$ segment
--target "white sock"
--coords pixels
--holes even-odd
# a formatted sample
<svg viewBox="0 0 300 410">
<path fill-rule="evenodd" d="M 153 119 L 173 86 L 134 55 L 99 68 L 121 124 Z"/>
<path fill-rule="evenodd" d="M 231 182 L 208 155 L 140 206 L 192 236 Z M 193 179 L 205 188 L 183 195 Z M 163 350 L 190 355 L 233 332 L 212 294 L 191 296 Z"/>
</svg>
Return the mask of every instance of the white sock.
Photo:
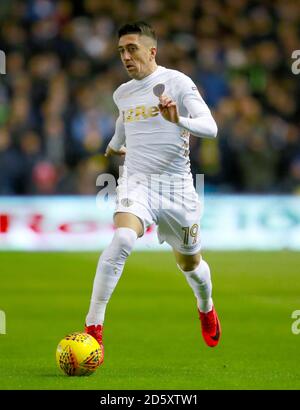
<svg viewBox="0 0 300 410">
<path fill-rule="evenodd" d="M 122 274 L 126 259 L 133 249 L 137 236 L 136 232 L 132 229 L 123 227 L 116 230 L 111 243 L 100 256 L 94 281 L 92 294 L 89 311 L 86 318 L 86 326 L 103 324 L 105 315 L 106 306 Z"/>
<path fill-rule="evenodd" d="M 205 313 L 209 312 L 212 308 L 213 304 L 212 297 L 212 285 L 210 271 L 208 264 L 202 259 L 201 259 L 200 263 L 195 270 L 186 272 L 181 269 L 179 265 L 178 265 L 180 269 L 184 274 L 189 284 L 192 289 L 197 300 L 198 307 L 200 311 Z"/>
</svg>

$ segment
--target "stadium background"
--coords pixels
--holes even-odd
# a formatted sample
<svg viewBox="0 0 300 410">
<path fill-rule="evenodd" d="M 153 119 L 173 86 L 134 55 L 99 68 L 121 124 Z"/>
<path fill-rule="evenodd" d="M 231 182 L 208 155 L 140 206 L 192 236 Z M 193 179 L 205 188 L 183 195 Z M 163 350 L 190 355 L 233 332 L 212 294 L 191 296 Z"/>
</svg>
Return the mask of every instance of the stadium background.
<svg viewBox="0 0 300 410">
<path fill-rule="evenodd" d="M 300 248 L 300 122 L 300 76 L 292 73 L 292 51 L 299 49 L 300 3 L 292 0 L 262 1 L 239 0 L 131 1 L 108 0 L 62 1 L 46 0 L 4 1 L 0 1 L 0 49 L 6 52 L 6 75 L 0 75 L 0 262 L 0 308 L 6 315 L 6 327 L 0 322 L 0 388 L 7 389 L 197 388 L 300 388 L 300 376 L 298 362 L 299 336 L 291 331 L 291 314 L 299 309 L 299 253 L 289 251 Z M 182 276 L 175 274 L 176 266 L 170 253 L 134 253 L 130 258 L 107 313 L 105 366 L 90 379 L 66 379 L 55 370 L 54 347 L 65 333 L 82 329 L 99 252 L 112 235 L 111 217 L 98 211 L 95 200 L 98 189 L 95 182 L 101 172 L 118 173 L 119 159 L 105 159 L 103 153 L 114 131 L 116 111 L 112 98 L 112 90 L 127 79 L 116 50 L 116 30 L 121 23 L 138 19 L 146 20 L 153 24 L 159 39 L 158 63 L 184 72 L 193 78 L 212 111 L 219 128 L 217 140 L 211 141 L 190 137 L 192 172 L 205 174 L 205 189 L 210 202 L 202 227 L 204 249 L 207 243 L 227 244 L 204 254 L 213 271 L 214 295 L 223 325 L 222 345 L 211 353 L 202 345 L 193 298 Z M 70 249 L 95 249 L 97 253 L 39 253 L 5 252 L 4 249 Z M 99 228 L 72 233 L 69 224 L 88 217 L 90 211 Z M 249 247 L 249 237 L 252 251 L 236 252 L 219 250 Z M 254 249 L 277 249 L 277 252 L 255 252 Z"/>
<path fill-rule="evenodd" d="M 129 79 L 121 66 L 116 48 L 116 28 L 128 20 L 145 19 L 154 25 L 159 39 L 158 63 L 182 71 L 193 78 L 211 109 L 219 127 L 218 137 L 215 142 L 191 138 L 192 171 L 205 173 L 207 190 L 221 192 L 274 193 L 300 193 L 300 142 L 299 129 L 300 107 L 300 77 L 291 73 L 292 51 L 299 48 L 299 3 L 293 0 L 261 1 L 234 0 L 222 1 L 169 1 L 147 0 L 143 1 L 89 0 L 72 2 L 43 0 L 21 1 L 1 1 L 0 9 L 1 23 L 0 48 L 7 53 L 7 74 L 1 76 L 0 93 L 0 191 L 1 195 L 51 194 L 96 194 L 95 176 L 104 171 L 117 172 L 117 163 L 103 159 L 103 152 L 114 131 L 116 112 L 111 93 L 121 83 Z"/>
</svg>

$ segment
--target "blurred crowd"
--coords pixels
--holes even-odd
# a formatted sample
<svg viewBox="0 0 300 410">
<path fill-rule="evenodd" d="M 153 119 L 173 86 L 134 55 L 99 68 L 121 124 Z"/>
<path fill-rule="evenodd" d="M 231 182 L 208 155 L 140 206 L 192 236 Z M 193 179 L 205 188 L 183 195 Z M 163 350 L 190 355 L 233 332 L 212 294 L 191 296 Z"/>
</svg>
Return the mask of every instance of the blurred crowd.
<svg viewBox="0 0 300 410">
<path fill-rule="evenodd" d="M 0 195 L 51 194 L 93 194 L 97 192 L 96 177 L 103 172 L 118 173 L 119 159 L 107 160 L 103 154 L 113 133 L 117 110 L 113 103 L 112 94 L 115 88 L 128 79 L 120 63 L 117 48 L 116 30 L 123 23 L 136 20 L 144 20 L 152 24 L 158 36 L 158 63 L 169 68 L 177 69 L 189 75 L 195 82 L 212 111 L 218 125 L 219 133 L 215 141 L 190 137 L 190 149 L 192 172 L 205 174 L 205 186 L 210 192 L 277 193 L 300 193 L 300 75 L 292 74 L 292 51 L 300 48 L 300 2 L 293 0 L 250 1 L 246 0 L 87 0 L 73 2 L 69 0 L 0 0 L 0 49 L 6 52 L 6 75 L 0 75 Z"/>
</svg>

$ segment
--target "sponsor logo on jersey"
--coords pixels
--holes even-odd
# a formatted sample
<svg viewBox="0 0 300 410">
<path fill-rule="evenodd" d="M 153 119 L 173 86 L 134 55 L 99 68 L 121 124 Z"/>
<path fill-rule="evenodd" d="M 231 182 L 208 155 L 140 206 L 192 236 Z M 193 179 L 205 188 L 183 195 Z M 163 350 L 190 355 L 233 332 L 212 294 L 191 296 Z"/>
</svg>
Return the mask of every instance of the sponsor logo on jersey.
<svg viewBox="0 0 300 410">
<path fill-rule="evenodd" d="M 133 122 L 150 118 L 155 117 L 160 114 L 159 113 L 159 108 L 156 106 L 147 107 L 147 106 L 142 105 L 136 107 L 125 110 L 122 111 L 123 121 L 124 123 Z"/>
</svg>

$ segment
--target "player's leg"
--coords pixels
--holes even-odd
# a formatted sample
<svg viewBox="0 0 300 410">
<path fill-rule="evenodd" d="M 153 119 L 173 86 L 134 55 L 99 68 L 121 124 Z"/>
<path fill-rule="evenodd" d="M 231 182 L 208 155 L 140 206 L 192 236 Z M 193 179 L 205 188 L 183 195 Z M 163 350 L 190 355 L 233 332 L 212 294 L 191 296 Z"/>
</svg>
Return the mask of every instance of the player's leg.
<svg viewBox="0 0 300 410">
<path fill-rule="evenodd" d="M 175 255 L 176 261 L 178 266 L 185 276 L 189 284 L 192 289 L 197 300 L 198 307 L 200 311 L 205 313 L 209 312 L 212 308 L 213 304 L 212 299 L 212 285 L 210 271 L 208 264 L 202 259 L 200 252 L 192 255 L 186 255 L 179 252 L 173 249 Z"/>
<path fill-rule="evenodd" d="M 114 217 L 114 221 L 116 229 L 112 241 L 102 253 L 99 260 L 93 285 L 93 288 L 89 311 L 86 318 L 86 332 L 90 334 L 97 339 L 102 346 L 102 331 L 106 307 L 117 284 L 121 276 L 126 260 L 133 248 L 137 238 L 143 235 L 144 228 L 140 219 L 133 214 L 124 212 L 117 212 Z"/>
<path fill-rule="evenodd" d="M 220 325 L 212 301 L 212 287 L 210 271 L 208 264 L 201 257 L 200 223 L 202 212 L 202 205 L 195 190 L 191 176 L 187 176 L 174 187 L 173 202 L 164 197 L 168 194 L 168 190 L 164 191 L 163 196 L 165 201 L 161 203 L 169 205 L 161 208 L 158 217 L 158 236 L 160 244 L 165 241 L 173 248 L 176 260 L 179 267 L 185 276 L 197 299 L 198 311 L 201 322 L 203 337 L 207 345 L 214 346 L 218 343 L 220 335 Z"/>
<path fill-rule="evenodd" d="M 128 212 L 116 212 L 114 216 L 114 223 L 116 228 L 123 228 L 121 227 L 133 229 L 136 233 L 138 237 L 142 236 L 144 232 L 144 227 L 142 222 L 140 218 L 133 214 Z"/>
<path fill-rule="evenodd" d="M 197 301 L 198 311 L 202 329 L 202 334 L 205 341 L 208 346 L 212 347 L 217 345 L 220 337 L 221 329 L 219 320 L 212 301 L 212 284 L 210 270 L 209 266 L 201 256 L 200 252 L 191 255 L 182 254 L 173 248 L 173 249 L 178 266 L 185 276 L 189 285 L 193 291 Z"/>
<path fill-rule="evenodd" d="M 143 227 L 142 223 L 138 217 L 132 214 L 123 212 L 115 214 L 114 221 L 116 229 L 114 233 L 112 241 L 102 253 L 99 260 L 94 281 L 90 307 L 86 320 L 86 326 L 103 324 L 105 315 L 106 306 L 120 278 L 127 258 L 133 249 L 136 239 L 143 234 Z"/>
</svg>

